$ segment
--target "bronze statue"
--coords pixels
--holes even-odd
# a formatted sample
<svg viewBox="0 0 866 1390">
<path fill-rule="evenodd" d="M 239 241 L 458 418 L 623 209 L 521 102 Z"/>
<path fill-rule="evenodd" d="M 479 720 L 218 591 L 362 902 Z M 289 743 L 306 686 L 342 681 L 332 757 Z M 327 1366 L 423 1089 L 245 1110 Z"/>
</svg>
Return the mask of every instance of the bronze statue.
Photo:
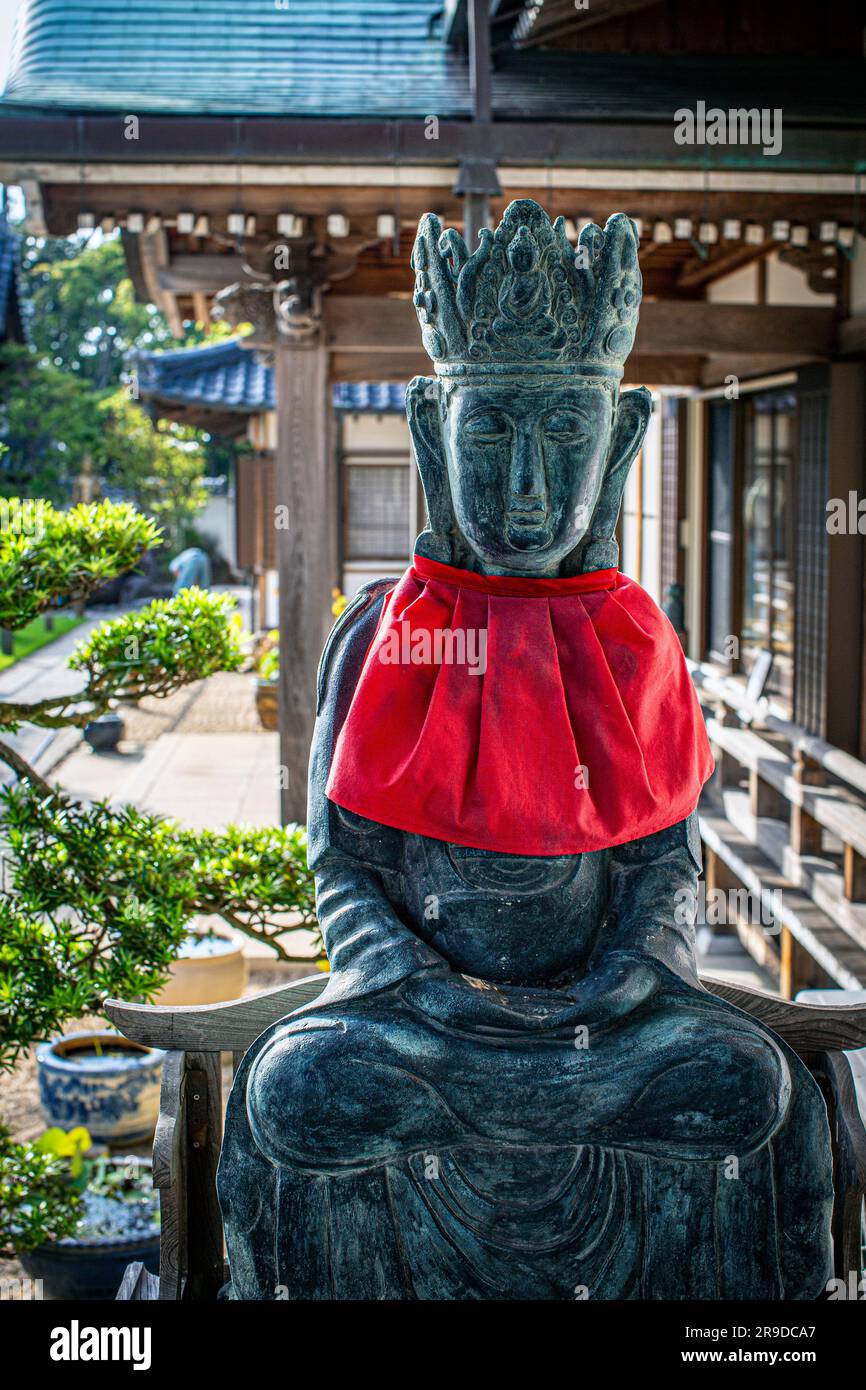
<svg viewBox="0 0 866 1390">
<path fill-rule="evenodd" d="M 584 229 L 576 251 L 536 203 L 519 201 L 470 256 L 460 236 L 426 215 L 415 246 L 416 306 L 437 377 L 412 381 L 406 403 L 430 518 L 405 577 L 368 586 L 339 618 L 323 656 L 310 775 L 309 854 L 332 975 L 321 998 L 267 1031 L 247 1053 L 230 1098 L 219 1178 L 234 1298 L 364 1298 L 818 1298 L 831 1272 L 829 1135 L 822 1097 L 804 1066 L 769 1029 L 703 990 L 694 962 L 694 910 L 701 857 L 695 804 L 712 764 L 698 707 L 672 627 L 641 589 L 617 572 L 614 530 L 625 479 L 647 427 L 652 402 L 644 390 L 620 394 L 619 383 L 636 328 L 641 288 L 635 229 L 623 215 Z"/>
</svg>

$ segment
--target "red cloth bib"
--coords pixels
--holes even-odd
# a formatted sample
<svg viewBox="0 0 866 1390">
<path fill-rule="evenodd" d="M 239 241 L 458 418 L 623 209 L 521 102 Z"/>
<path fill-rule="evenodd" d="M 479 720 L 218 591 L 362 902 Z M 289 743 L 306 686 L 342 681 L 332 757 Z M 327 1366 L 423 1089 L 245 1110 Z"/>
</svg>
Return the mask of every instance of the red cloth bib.
<svg viewBox="0 0 866 1390">
<path fill-rule="evenodd" d="M 385 825 L 466 846 L 520 855 L 571 855 L 610 847 L 669 827 L 691 813 L 714 766 L 699 705 L 675 631 L 645 590 L 613 568 L 562 580 L 481 575 L 419 557 L 389 593 L 334 753 L 326 794 L 335 804 Z"/>
</svg>

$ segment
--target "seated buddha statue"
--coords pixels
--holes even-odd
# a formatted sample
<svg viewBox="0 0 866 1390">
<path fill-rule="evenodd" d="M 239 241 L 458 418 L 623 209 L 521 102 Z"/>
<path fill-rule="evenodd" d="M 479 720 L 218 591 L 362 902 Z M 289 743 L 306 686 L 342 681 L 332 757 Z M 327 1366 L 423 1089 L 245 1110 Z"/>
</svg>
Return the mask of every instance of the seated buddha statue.
<svg viewBox="0 0 866 1390">
<path fill-rule="evenodd" d="M 246 1055 L 230 1094 L 219 1180 L 234 1298 L 411 1299 L 816 1299 L 831 1274 L 831 1168 L 827 1116 L 819 1090 L 802 1063 L 767 1027 L 703 989 L 695 965 L 694 916 L 701 857 L 696 805 L 713 760 L 677 636 L 647 593 L 618 570 L 614 533 L 624 484 L 652 413 L 647 390 L 619 391 L 624 363 L 633 343 L 642 291 L 635 228 L 622 214 L 582 231 L 577 249 L 534 201 L 516 201 L 470 255 L 460 235 L 425 215 L 414 247 L 415 303 L 435 375 L 410 384 L 406 408 L 430 518 L 405 575 L 364 588 L 337 621 L 322 658 L 309 784 L 309 858 L 331 975 L 319 999 L 267 1030 Z"/>
</svg>

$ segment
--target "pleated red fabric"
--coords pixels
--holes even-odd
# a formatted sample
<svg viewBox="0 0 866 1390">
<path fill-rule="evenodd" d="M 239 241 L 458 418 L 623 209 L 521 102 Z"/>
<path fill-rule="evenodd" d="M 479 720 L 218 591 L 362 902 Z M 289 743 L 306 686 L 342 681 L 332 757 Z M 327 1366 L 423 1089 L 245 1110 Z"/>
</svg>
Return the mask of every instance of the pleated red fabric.
<svg viewBox="0 0 866 1390">
<path fill-rule="evenodd" d="M 676 634 L 653 600 L 640 586 L 613 568 L 567 579 L 530 579 L 480 575 L 419 557 L 389 593 L 334 753 L 326 794 L 339 806 L 389 826 L 470 847 L 522 855 L 571 855 L 609 847 L 668 828 L 692 812 L 713 764 L 703 718 Z"/>
</svg>

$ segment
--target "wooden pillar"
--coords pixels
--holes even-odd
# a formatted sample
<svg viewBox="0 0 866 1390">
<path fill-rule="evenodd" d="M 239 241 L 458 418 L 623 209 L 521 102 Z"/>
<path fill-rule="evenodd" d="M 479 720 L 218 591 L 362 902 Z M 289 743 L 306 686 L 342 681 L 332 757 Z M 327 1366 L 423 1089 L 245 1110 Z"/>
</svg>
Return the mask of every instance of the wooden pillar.
<svg viewBox="0 0 866 1390">
<path fill-rule="evenodd" d="M 473 100 L 473 114 L 476 121 L 489 122 L 492 115 L 492 80 L 490 14 L 489 0 L 469 0 L 467 14 L 469 46 L 469 63 L 470 83 Z"/>
<path fill-rule="evenodd" d="M 782 926 L 780 947 L 781 953 L 779 991 L 783 998 L 792 1000 L 800 990 L 811 987 L 820 981 L 821 971 L 806 949 L 800 944 L 787 927 Z"/>
<path fill-rule="evenodd" d="M 866 858 L 851 845 L 846 843 L 843 847 L 843 889 L 845 898 L 854 902 L 861 902 L 866 901 Z"/>
<path fill-rule="evenodd" d="M 317 326 L 303 336 L 280 335 L 276 351 L 277 433 L 275 518 L 279 579 L 281 816 L 284 823 L 306 821 L 307 777 L 310 743 L 315 716 L 316 675 L 322 649 L 332 623 L 331 592 L 337 581 L 337 505 L 336 468 L 331 447 L 327 349 Z"/>
<path fill-rule="evenodd" d="M 474 122 L 488 124 L 492 116 L 492 78 L 490 12 L 489 0 L 468 0 L 467 13 L 470 85 L 472 94 Z M 490 227 L 490 195 L 499 192 L 494 169 L 488 161 L 483 160 L 465 167 L 458 184 L 458 190 L 463 196 L 464 220 L 464 239 L 471 255 L 478 245 L 478 233 L 484 227 Z"/>
<path fill-rule="evenodd" d="M 721 789 L 738 787 L 745 774 L 745 769 L 736 758 L 722 747 L 713 749 L 716 760 L 716 786 Z M 739 721 L 735 712 L 724 704 L 716 716 L 718 722 L 724 727 L 739 727 Z"/>
<path fill-rule="evenodd" d="M 751 769 L 749 773 L 750 807 L 751 814 L 756 818 L 768 818 L 787 820 L 789 813 L 789 805 L 785 797 L 772 785 L 763 779 L 757 769 Z"/>
<path fill-rule="evenodd" d="M 221 1061 L 219 1052 L 185 1054 L 185 1103 L 187 1138 L 187 1227 L 188 1273 L 186 1295 L 189 1300 L 214 1301 L 224 1280 L 223 1229 L 216 1189 L 216 1177 L 222 1137 L 223 1110 L 221 1096 Z"/>
<path fill-rule="evenodd" d="M 861 681 L 866 680 L 863 622 L 863 538 L 858 532 L 841 535 L 828 535 L 828 557 L 826 683 L 826 727 L 824 735 L 828 742 L 856 755 L 859 751 L 859 718 L 866 720 L 866 703 L 862 699 Z M 862 496 L 864 450 L 866 446 L 866 366 L 861 362 L 835 362 L 830 365 L 829 459 L 828 498 L 848 498 L 851 491 Z"/>
<path fill-rule="evenodd" d="M 792 801 L 790 808 L 790 841 L 793 852 L 798 855 L 820 855 L 822 848 L 822 826 L 805 810 Z M 825 778 L 822 768 L 805 754 L 802 749 L 796 748 L 794 754 L 794 778 L 797 783 L 806 786 L 820 786 L 824 784 Z"/>
<path fill-rule="evenodd" d="M 864 657 L 863 602 L 863 538 L 849 521 L 838 534 L 828 530 L 827 504 L 832 498 L 845 504 L 862 493 L 864 449 L 866 445 L 866 364 L 848 361 L 811 365 L 798 370 L 800 441 L 798 514 L 800 518 L 794 573 L 798 587 L 795 656 L 794 720 L 843 750 L 862 758 L 866 752 L 866 661 Z M 818 639 L 819 647 L 811 661 L 806 648 Z"/>
</svg>

